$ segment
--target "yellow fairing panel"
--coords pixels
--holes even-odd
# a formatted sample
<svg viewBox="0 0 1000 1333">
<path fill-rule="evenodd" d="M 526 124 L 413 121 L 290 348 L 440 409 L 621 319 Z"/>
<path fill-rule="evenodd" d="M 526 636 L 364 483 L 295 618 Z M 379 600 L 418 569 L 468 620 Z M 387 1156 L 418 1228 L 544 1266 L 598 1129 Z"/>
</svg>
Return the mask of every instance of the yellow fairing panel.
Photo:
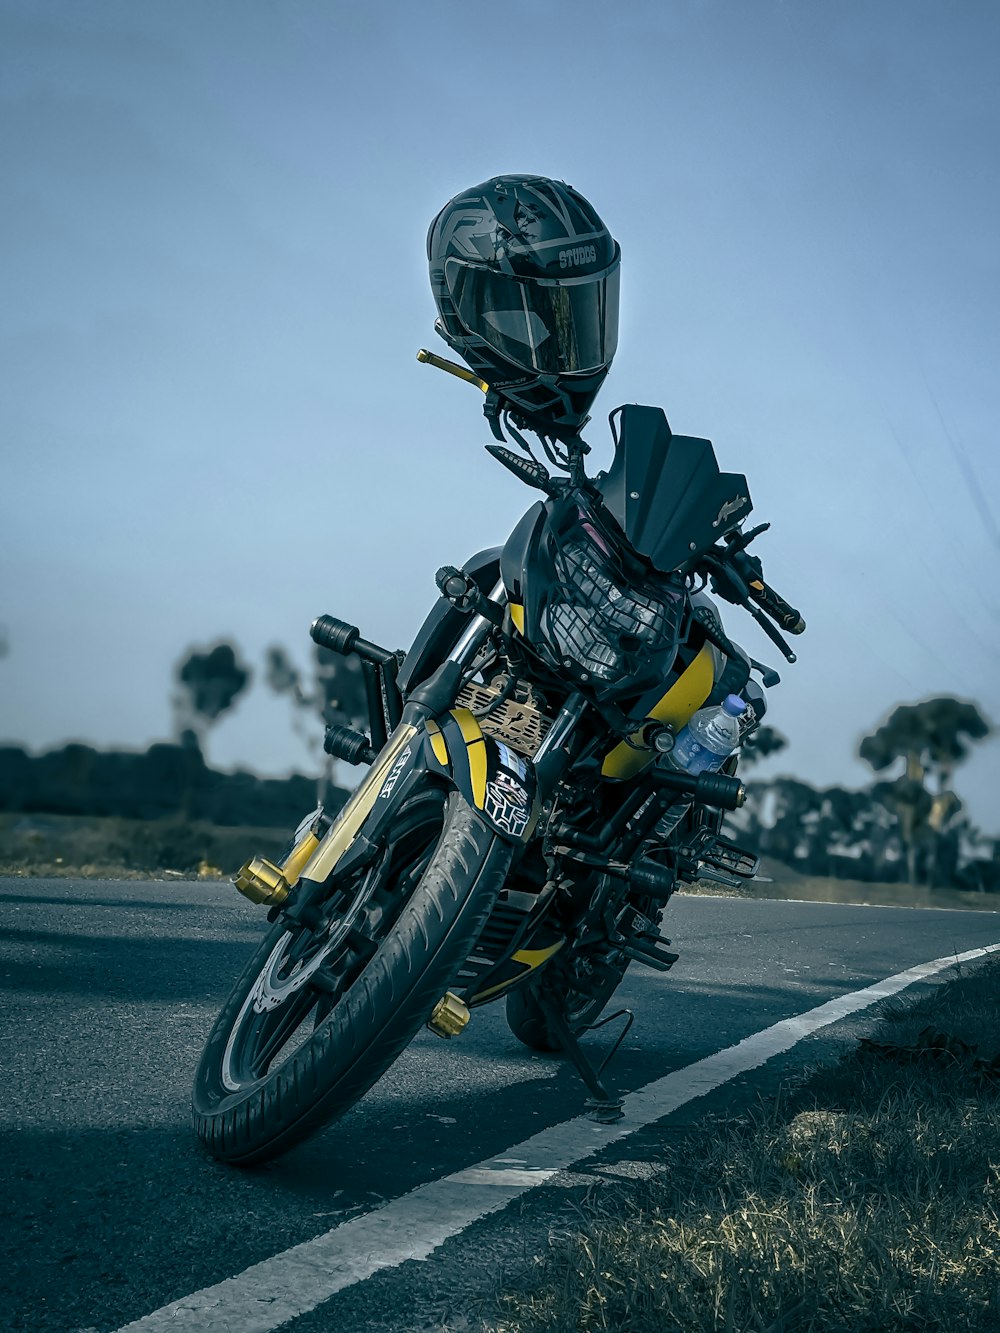
<svg viewBox="0 0 1000 1333">
<path fill-rule="evenodd" d="M 650 712 L 648 720 L 671 725 L 676 731 L 683 727 L 707 699 L 714 685 L 714 658 L 710 647 L 707 643 L 670 689 Z M 630 778 L 646 767 L 652 758 L 651 752 L 643 746 L 644 729 L 640 728 L 630 737 L 632 744 L 622 741 L 606 757 L 602 766 L 602 776 L 619 779 Z"/>
<path fill-rule="evenodd" d="M 516 971 L 508 973 L 500 982 L 478 992 L 470 998 L 469 1003 L 479 1003 L 509 988 L 514 982 L 519 981 L 529 972 L 535 970 L 562 948 L 566 941 L 561 939 L 549 946 L 541 949 L 520 949 L 512 955 L 511 961 L 520 965 Z M 500 964 L 499 967 L 509 967 L 509 964 Z"/>
<path fill-rule="evenodd" d="M 516 629 L 523 637 L 524 633 L 524 609 L 523 605 L 511 602 L 509 606 L 512 621 Z"/>
</svg>

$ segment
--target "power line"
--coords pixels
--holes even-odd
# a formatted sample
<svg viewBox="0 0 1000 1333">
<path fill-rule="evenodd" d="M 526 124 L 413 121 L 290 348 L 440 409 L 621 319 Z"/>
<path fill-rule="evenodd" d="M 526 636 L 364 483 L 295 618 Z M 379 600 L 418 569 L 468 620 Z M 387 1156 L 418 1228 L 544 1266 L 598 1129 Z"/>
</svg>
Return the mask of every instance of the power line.
<svg viewBox="0 0 1000 1333">
<path fill-rule="evenodd" d="M 1000 550 L 1000 527 L 993 515 L 986 496 L 974 468 L 965 451 L 953 437 L 946 422 L 937 399 L 927 378 L 926 373 L 921 371 L 925 387 L 937 414 L 954 458 L 988 537 L 996 547 Z"/>
</svg>

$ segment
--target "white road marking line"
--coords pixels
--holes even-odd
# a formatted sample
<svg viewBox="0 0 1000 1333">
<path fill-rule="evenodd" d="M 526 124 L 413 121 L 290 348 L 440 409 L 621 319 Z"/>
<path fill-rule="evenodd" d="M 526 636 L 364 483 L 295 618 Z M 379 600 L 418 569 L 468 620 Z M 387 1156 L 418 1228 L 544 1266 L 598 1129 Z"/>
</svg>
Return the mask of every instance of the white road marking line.
<svg viewBox="0 0 1000 1333">
<path fill-rule="evenodd" d="M 986 914 L 1000 914 L 1000 909 L 937 906 L 930 906 L 918 903 L 906 904 L 845 902 L 835 902 L 811 899 L 805 900 L 790 898 L 771 898 L 753 896 L 755 901 L 781 903 L 791 903 L 814 906 L 818 905 L 838 907 L 859 907 L 868 909 L 909 911 L 914 910 L 944 912 L 962 912 L 972 910 Z M 699 895 L 714 897 L 718 900 L 723 900 L 723 895 Z"/>
<path fill-rule="evenodd" d="M 624 1118 L 608 1126 L 579 1117 L 548 1128 L 492 1158 L 420 1187 L 378 1208 L 248 1268 L 239 1275 L 189 1295 L 119 1329 L 116 1333 L 267 1333 L 314 1309 L 336 1293 L 386 1268 L 427 1257 L 445 1241 L 557 1173 L 715 1089 L 740 1074 L 760 1066 L 814 1032 L 951 967 L 1000 950 L 1000 943 L 920 964 L 860 990 L 834 998 L 809 1011 L 747 1037 L 740 1042 L 648 1084 L 626 1097 Z"/>
</svg>

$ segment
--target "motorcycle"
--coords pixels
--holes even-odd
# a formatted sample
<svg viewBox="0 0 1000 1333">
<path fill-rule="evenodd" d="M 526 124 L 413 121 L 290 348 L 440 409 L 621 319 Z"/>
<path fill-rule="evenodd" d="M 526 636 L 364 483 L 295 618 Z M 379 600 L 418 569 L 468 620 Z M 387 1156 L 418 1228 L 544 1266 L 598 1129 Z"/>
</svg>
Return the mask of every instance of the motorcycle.
<svg viewBox="0 0 1000 1333">
<path fill-rule="evenodd" d="M 316 644 L 361 660 L 370 710 L 367 734 L 334 724 L 326 729 L 327 752 L 369 771 L 336 816 L 319 807 L 305 817 L 277 862 L 255 856 L 234 877 L 238 891 L 267 909 L 270 930 L 242 973 L 210 1032 L 194 1081 L 195 1130 L 214 1157 L 247 1166 L 282 1152 L 342 1115 L 375 1083 L 424 1025 L 444 1039 L 459 1036 L 477 1007 L 503 998 L 510 1031 L 529 1048 L 569 1058 L 587 1086 L 596 1118 L 614 1118 L 621 1106 L 583 1046 L 633 961 L 667 972 L 678 959 L 660 933 L 661 916 L 676 886 L 704 879 L 733 887 L 753 878 L 759 860 L 722 833 L 723 816 L 746 800 L 734 753 L 717 772 L 691 774 L 670 761 L 675 738 L 696 711 L 736 693 L 744 700 L 740 742 L 760 724 L 777 674 L 733 644 L 707 590 L 749 611 L 790 663 L 796 658 L 780 631 L 802 633 L 803 618 L 764 581 L 760 561 L 746 549 L 770 524 L 743 530 L 752 506 L 745 476 L 721 472 L 709 440 L 674 435 L 661 408 L 628 404 L 609 416 L 615 453 L 608 471 L 587 476 L 583 440 L 538 437 L 548 462 L 539 459 L 508 413 L 506 440 L 486 450 L 542 497 L 528 509 L 505 543 L 437 573 L 439 596 L 407 653 L 390 651 L 362 637 L 357 627 L 323 614 L 309 631 Z M 419 358 L 476 382 L 470 372 L 426 351 Z"/>
</svg>

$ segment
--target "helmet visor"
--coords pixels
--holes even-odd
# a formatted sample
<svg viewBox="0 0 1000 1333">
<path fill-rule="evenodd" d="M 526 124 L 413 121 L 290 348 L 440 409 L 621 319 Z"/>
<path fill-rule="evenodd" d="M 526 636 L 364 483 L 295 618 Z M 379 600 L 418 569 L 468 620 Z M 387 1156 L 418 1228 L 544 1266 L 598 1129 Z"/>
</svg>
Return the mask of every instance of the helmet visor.
<svg viewBox="0 0 1000 1333">
<path fill-rule="evenodd" d="M 517 366 L 545 373 L 588 373 L 607 367 L 615 354 L 618 336 L 619 260 L 598 274 L 577 278 L 552 279 L 524 278 L 470 267 L 454 257 L 445 262 L 445 278 L 459 317 L 464 326 Z"/>
</svg>

